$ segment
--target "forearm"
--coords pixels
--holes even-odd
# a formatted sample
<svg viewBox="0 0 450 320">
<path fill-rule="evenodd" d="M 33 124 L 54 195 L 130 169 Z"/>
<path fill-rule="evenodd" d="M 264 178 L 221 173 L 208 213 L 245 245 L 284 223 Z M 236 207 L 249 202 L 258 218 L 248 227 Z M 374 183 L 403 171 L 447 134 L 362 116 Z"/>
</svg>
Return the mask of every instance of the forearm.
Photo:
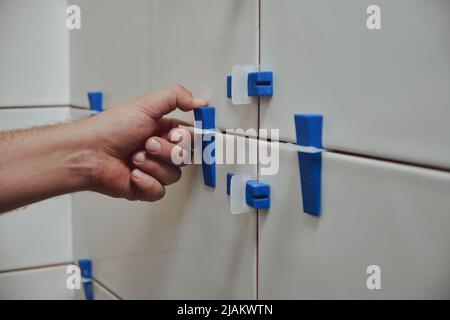
<svg viewBox="0 0 450 320">
<path fill-rule="evenodd" d="M 25 130 L 0 133 L 0 213 L 14 209 L 28 204 L 62 194 L 83 190 L 88 188 L 93 170 L 95 170 L 96 163 L 92 161 L 94 158 L 86 140 L 82 135 L 82 130 L 78 129 L 79 124 L 62 124 L 64 125 L 49 126 Z"/>
<path fill-rule="evenodd" d="M 193 97 L 192 93 L 180 85 L 173 85 L 162 90 L 136 99 L 126 104 L 105 111 L 95 116 L 76 123 L 0 133 L 0 213 L 55 196 L 83 190 L 90 190 L 111 196 L 134 200 L 157 201 L 165 195 L 165 186 L 177 182 L 181 175 L 181 170 L 172 160 L 172 151 L 177 145 L 168 140 L 172 131 L 186 122 L 164 117 L 177 108 L 186 112 L 208 105 L 208 100 Z M 192 138 L 187 131 L 187 139 Z"/>
</svg>

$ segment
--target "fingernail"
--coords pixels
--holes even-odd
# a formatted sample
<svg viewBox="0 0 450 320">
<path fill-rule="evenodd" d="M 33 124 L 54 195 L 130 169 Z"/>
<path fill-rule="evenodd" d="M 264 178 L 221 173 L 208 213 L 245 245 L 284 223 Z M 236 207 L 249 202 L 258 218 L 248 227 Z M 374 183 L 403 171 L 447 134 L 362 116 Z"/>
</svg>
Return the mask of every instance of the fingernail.
<svg viewBox="0 0 450 320">
<path fill-rule="evenodd" d="M 194 98 L 194 100 L 193 104 L 196 106 L 207 106 L 209 103 L 208 99 L 200 98 Z"/>
<path fill-rule="evenodd" d="M 146 146 L 148 151 L 154 153 L 160 151 L 161 147 L 161 145 L 159 141 L 153 138 L 148 140 Z"/>
<path fill-rule="evenodd" d="M 144 162 L 146 157 L 145 156 L 145 152 L 141 152 L 137 153 L 134 157 L 134 161 L 137 163 L 142 163 Z"/>
<path fill-rule="evenodd" d="M 132 176 L 137 180 L 141 180 L 145 178 L 145 174 L 141 171 L 138 169 L 134 169 L 132 172 Z"/>
</svg>

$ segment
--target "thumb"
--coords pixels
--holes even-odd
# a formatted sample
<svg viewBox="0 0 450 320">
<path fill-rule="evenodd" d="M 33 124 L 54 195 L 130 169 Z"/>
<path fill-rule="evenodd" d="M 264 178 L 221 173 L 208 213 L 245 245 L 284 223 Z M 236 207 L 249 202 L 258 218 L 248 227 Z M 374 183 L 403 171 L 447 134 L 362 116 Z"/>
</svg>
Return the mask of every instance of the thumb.
<svg viewBox="0 0 450 320">
<path fill-rule="evenodd" d="M 185 112 L 190 111 L 196 108 L 203 107 L 208 105 L 208 100 L 206 99 L 193 97 L 191 92 L 181 85 L 172 85 L 160 91 L 144 96 L 137 101 L 138 105 L 143 108 L 144 112 L 154 119 L 157 120 L 178 108 Z"/>
</svg>

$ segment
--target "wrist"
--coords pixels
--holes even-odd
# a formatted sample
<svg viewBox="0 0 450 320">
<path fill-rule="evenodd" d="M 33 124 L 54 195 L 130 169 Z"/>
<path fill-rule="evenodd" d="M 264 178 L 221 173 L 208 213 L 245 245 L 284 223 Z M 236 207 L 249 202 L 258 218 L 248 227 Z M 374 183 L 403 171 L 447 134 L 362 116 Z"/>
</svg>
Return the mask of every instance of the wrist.
<svg viewBox="0 0 450 320">
<path fill-rule="evenodd" d="M 104 156 L 101 150 L 99 150 L 95 134 L 90 135 L 91 130 L 87 130 L 88 126 L 85 125 L 86 119 L 78 122 L 69 124 L 67 126 L 68 141 L 63 165 L 65 171 L 71 188 L 75 191 L 95 190 L 97 184 L 98 178 L 102 169 L 102 165 Z"/>
</svg>

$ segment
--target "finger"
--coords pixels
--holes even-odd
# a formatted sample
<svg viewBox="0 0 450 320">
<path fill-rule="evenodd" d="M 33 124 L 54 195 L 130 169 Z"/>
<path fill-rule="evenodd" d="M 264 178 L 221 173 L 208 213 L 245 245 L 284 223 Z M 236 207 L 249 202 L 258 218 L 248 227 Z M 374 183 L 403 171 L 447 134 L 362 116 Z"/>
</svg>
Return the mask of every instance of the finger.
<svg viewBox="0 0 450 320">
<path fill-rule="evenodd" d="M 145 150 L 153 156 L 157 158 L 170 164 L 179 166 L 182 165 L 181 160 L 187 156 L 187 151 L 183 149 L 180 145 L 173 144 L 167 140 L 160 137 L 153 137 L 148 139 L 145 145 Z"/>
<path fill-rule="evenodd" d="M 136 185 L 137 189 L 135 198 L 139 200 L 148 201 L 156 201 L 162 198 L 165 194 L 165 188 L 158 180 L 151 176 L 138 169 L 134 169 L 131 174 L 131 178 L 132 182 Z"/>
<path fill-rule="evenodd" d="M 144 172 L 154 177 L 164 185 L 168 185 L 172 184 L 176 182 L 180 179 L 181 175 L 181 169 L 178 167 L 169 164 L 160 160 L 152 158 L 144 151 L 140 151 L 134 155 L 133 160 L 134 165 Z"/>
<path fill-rule="evenodd" d="M 194 140 L 194 132 L 184 128 L 174 128 L 169 132 L 167 141 L 168 140 L 173 143 L 183 146 L 185 148 L 192 145 L 192 143 Z"/>
<path fill-rule="evenodd" d="M 171 132 L 173 129 L 178 128 L 181 126 L 188 127 L 192 127 L 195 125 L 191 122 L 185 121 L 174 118 L 165 118 L 165 117 L 159 120 L 160 127 L 158 131 L 158 136 L 159 136 L 167 140 L 170 140 Z"/>
<path fill-rule="evenodd" d="M 180 85 L 172 85 L 161 91 L 142 97 L 139 103 L 149 115 L 151 117 L 156 120 L 173 111 L 178 107 L 181 111 L 190 111 L 194 109 L 208 105 L 208 100 L 201 98 L 194 98 L 191 92 L 182 86 Z"/>
</svg>

